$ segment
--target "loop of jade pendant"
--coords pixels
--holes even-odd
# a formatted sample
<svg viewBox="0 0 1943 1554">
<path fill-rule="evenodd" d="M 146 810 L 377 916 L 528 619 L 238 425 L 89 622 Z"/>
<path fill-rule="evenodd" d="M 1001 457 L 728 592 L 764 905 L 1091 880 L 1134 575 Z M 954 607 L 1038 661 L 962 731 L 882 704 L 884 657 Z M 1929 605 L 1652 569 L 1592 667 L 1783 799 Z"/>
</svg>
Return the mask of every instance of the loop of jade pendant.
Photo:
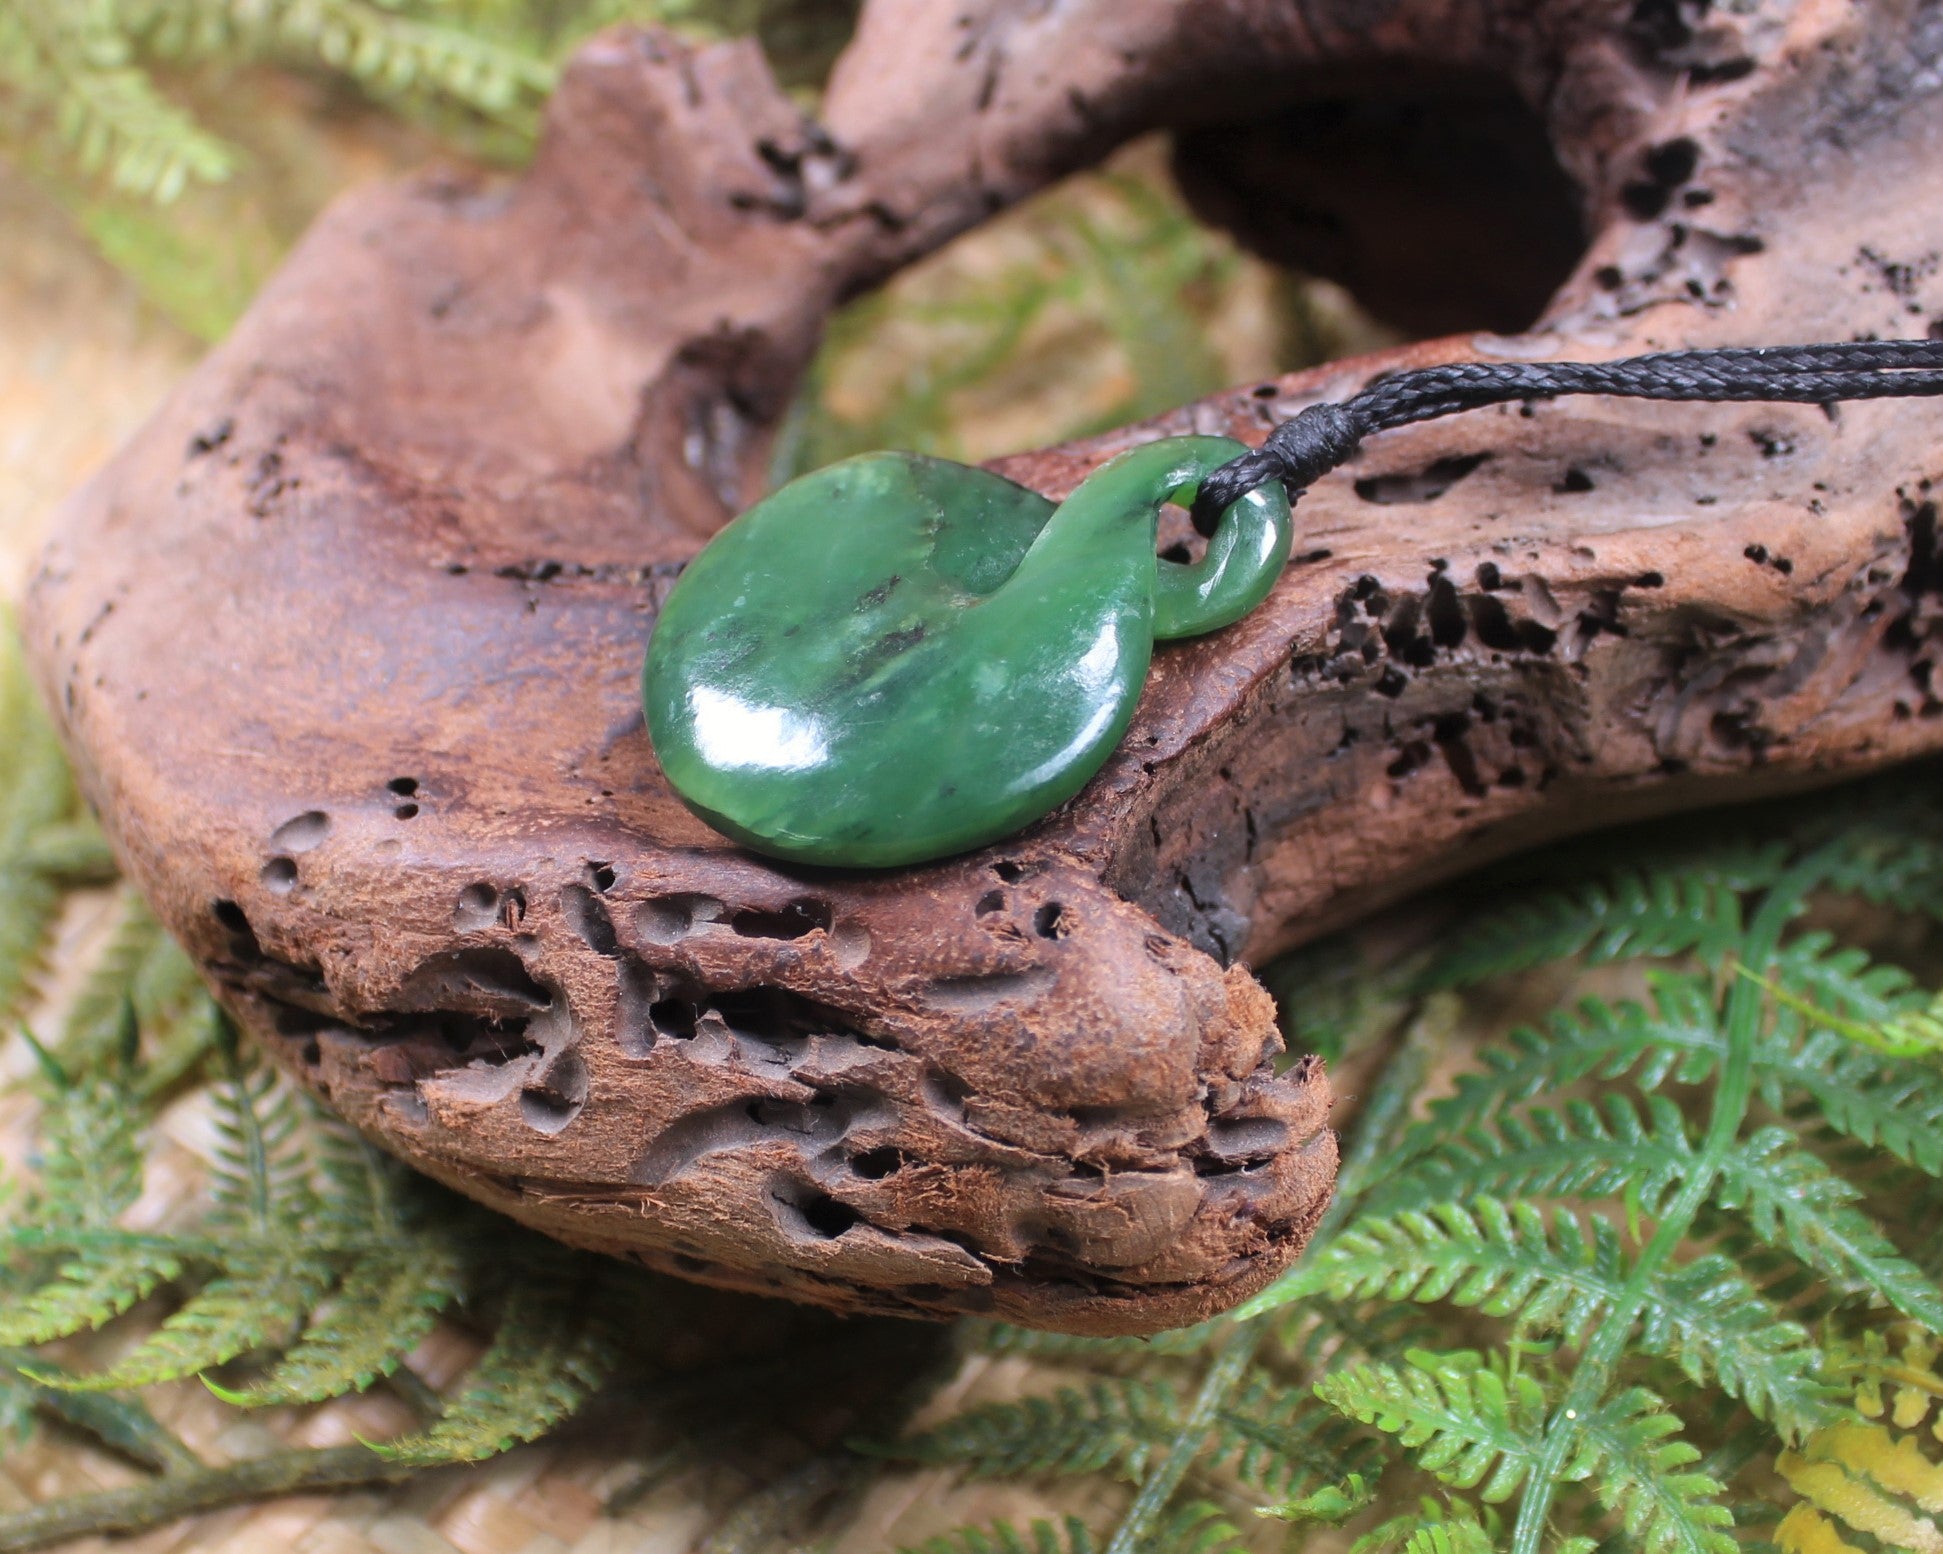
<svg viewBox="0 0 1943 1554">
<path fill-rule="evenodd" d="M 1289 500 L 1274 482 L 1228 508 L 1199 563 L 1172 563 L 1154 554 L 1159 510 L 1171 499 L 1187 505 L 1205 475 L 1246 450 L 1232 439 L 1198 436 L 1160 440 L 1117 455 L 1059 504 L 990 472 L 912 453 L 878 452 L 841 461 L 792 481 L 728 524 L 685 569 L 655 624 L 644 669 L 644 710 L 655 753 L 676 794 L 711 826 L 755 850 L 793 861 L 845 867 L 904 866 L 964 851 L 1016 832 L 1080 791 L 1124 735 L 1146 677 L 1154 640 L 1203 634 L 1240 619 L 1265 598 L 1290 554 Z"/>
</svg>

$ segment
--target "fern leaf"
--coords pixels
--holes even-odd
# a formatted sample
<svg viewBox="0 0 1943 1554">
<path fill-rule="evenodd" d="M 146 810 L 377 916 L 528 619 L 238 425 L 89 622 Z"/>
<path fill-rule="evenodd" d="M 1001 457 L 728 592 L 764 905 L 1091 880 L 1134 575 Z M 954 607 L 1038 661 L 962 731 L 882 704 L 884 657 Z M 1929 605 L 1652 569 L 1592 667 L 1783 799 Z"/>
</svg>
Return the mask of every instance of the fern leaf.
<svg viewBox="0 0 1943 1554">
<path fill-rule="evenodd" d="M 23 867 L 68 888 L 112 884 L 118 877 L 118 866 L 104 835 L 92 819 L 75 819 L 52 823 L 38 829 L 23 845 L 18 860 Z"/>
<path fill-rule="evenodd" d="M 1943 1554 L 1943 1468 L 1924 1457 L 1911 1436 L 1899 1437 L 1878 1423 L 1839 1423 L 1812 1436 L 1799 1451 L 1782 1452 L 1776 1466 L 1792 1488 L 1818 1510 L 1894 1548 L 1926 1554 Z"/>
<path fill-rule="evenodd" d="M 1865 1554 L 1864 1549 L 1848 1542 L 1834 1522 L 1809 1503 L 1803 1502 L 1791 1508 L 1775 1528 L 1775 1546 L 1785 1554 Z"/>
<path fill-rule="evenodd" d="M 1817 1008 L 1854 1022 L 1879 1025 L 1890 1023 L 1924 1007 L 1929 1002 L 1903 968 L 1875 961 L 1861 949 L 1837 944 L 1832 935 L 1820 930 L 1799 935 L 1782 949 L 1769 970 L 1774 984 Z"/>
<path fill-rule="evenodd" d="M 580 1259 L 564 1260 L 565 1269 L 527 1272 L 512 1288 L 493 1340 L 470 1375 L 464 1389 L 429 1430 L 381 1448 L 387 1456 L 415 1464 L 479 1460 L 538 1437 L 577 1409 L 612 1373 L 618 1361 L 618 1327 L 597 1296 L 601 1274 Z"/>
<path fill-rule="evenodd" d="M 1458 1520 L 1424 1524 L 1409 1532 L 1402 1546 L 1404 1554 L 1494 1554 L 1494 1546 L 1489 1536 L 1479 1524 Z"/>
<path fill-rule="evenodd" d="M 0 750 L 6 757 L 0 764 L 0 899 L 6 906 L 0 913 L 0 1023 L 10 1024 L 19 1017 L 49 941 L 62 897 L 62 882 L 35 852 L 50 832 L 69 824 L 76 799 L 65 760 L 20 659 L 9 616 L 0 611 Z"/>
<path fill-rule="evenodd" d="M 1320 1290 L 1342 1299 L 1443 1300 L 1514 1320 L 1524 1329 L 1561 1332 L 1574 1344 L 1626 1296 L 1629 1280 L 1618 1233 L 1606 1221 L 1559 1210 L 1550 1218 L 1531 1204 L 1480 1198 L 1467 1207 L 1448 1203 L 1432 1211 L 1408 1211 L 1387 1219 L 1361 1218 L 1241 1311 L 1248 1316 Z M 1826 1390 L 1813 1379 L 1820 1358 L 1799 1326 L 1786 1320 L 1755 1292 L 1724 1257 L 1709 1256 L 1659 1271 L 1643 1293 L 1639 1347 L 1674 1359 L 1697 1382 L 1711 1375 L 1727 1390 L 1791 1433 L 1808 1428 L 1826 1413 Z"/>
<path fill-rule="evenodd" d="M 46 1103 L 42 1116 L 43 1150 L 39 1180 L 40 1191 L 39 1214 L 46 1221 L 69 1228 L 99 1228 L 111 1225 L 139 1194 L 142 1180 L 141 1114 L 120 1082 L 89 1079 L 59 1087 Z"/>
<path fill-rule="evenodd" d="M 1588 1101 L 1571 1101 L 1562 1109 L 1535 1108 L 1453 1134 L 1372 1189 L 1359 1206 L 1362 1216 L 1376 1217 L 1489 1195 L 1500 1198 L 1579 1196 L 1600 1198 L 1624 1196 L 1638 1211 L 1649 1216 L 1696 1165 L 1695 1152 L 1679 1109 L 1665 1097 L 1648 1096 L 1643 1109 L 1626 1095 L 1609 1093 L 1598 1107 Z"/>
<path fill-rule="evenodd" d="M 283 1342 L 300 1325 L 331 1284 L 329 1263 L 299 1252 L 261 1254 L 260 1258 L 234 1260 L 230 1274 L 210 1280 L 164 1321 L 159 1329 L 107 1370 L 64 1379 L 62 1386 L 90 1390 L 144 1386 L 194 1376 L 242 1356 Z"/>
<path fill-rule="evenodd" d="M 1376 1484 L 1359 1474 L 1353 1474 L 1340 1483 L 1324 1485 L 1308 1494 L 1279 1504 L 1260 1507 L 1257 1514 L 1292 1523 L 1319 1523 L 1332 1526 L 1339 1526 L 1369 1507 L 1375 1499 Z"/>
<path fill-rule="evenodd" d="M 1142 1554 L 1251 1554 L 1241 1532 L 1219 1507 L 1207 1501 L 1193 1501 L 1178 1507 L 1145 1541 Z"/>
<path fill-rule="evenodd" d="M 1411 1126 L 1396 1154 L 1393 1170 L 1462 1131 L 1495 1119 L 1509 1107 L 1587 1079 L 1608 1081 L 1638 1070 L 1635 1083 L 1651 1092 L 1670 1080 L 1688 1084 L 1703 1082 L 1725 1054 L 1714 990 L 1708 980 L 1685 973 L 1657 972 L 1649 976 L 1650 1001 L 1611 1003 L 1593 998 L 1553 1015 L 1542 1030 L 1521 1028 L 1478 1054 L 1481 1070 L 1459 1074 L 1453 1094 L 1433 1102 L 1425 1119 Z"/>
<path fill-rule="evenodd" d="M 1276 1338 L 1290 1358 L 1315 1370 L 1350 1358 L 1400 1361 L 1412 1349 L 1434 1349 L 1444 1338 L 1434 1314 L 1410 1303 L 1346 1301 L 1318 1293 L 1285 1308 Z"/>
<path fill-rule="evenodd" d="M 1442 1505 L 1426 1497 L 1416 1509 L 1384 1520 L 1357 1538 L 1350 1548 L 1350 1554 L 1385 1554 L 1391 1550 L 1403 1550 L 1407 1554 L 1494 1554 L 1494 1542 L 1474 1508 L 1461 1500 Z"/>
<path fill-rule="evenodd" d="M 1096 1366 L 1110 1362 L 1132 1362 L 1161 1356 L 1178 1357 L 1204 1353 L 1229 1331 L 1223 1318 L 1146 1337 L 1099 1337 L 1040 1331 L 989 1320 L 966 1319 L 962 1325 L 971 1342 L 983 1352 L 999 1355 L 1019 1355 L 1041 1360 Z"/>
<path fill-rule="evenodd" d="M 258 1241 L 275 1241 L 280 1228 L 307 1224 L 314 1210 L 309 1158 L 302 1137 L 299 1104 L 289 1086 L 251 1051 L 241 1048 L 235 1031 L 224 1022 L 220 1042 L 224 1078 L 214 1094 L 213 1125 L 217 1142 L 211 1171 L 212 1225 Z"/>
<path fill-rule="evenodd" d="M 1609 1081 L 1631 1073 L 1638 1088 L 1651 1092 L 1670 1082 L 1698 1085 L 1712 1076 L 1727 1053 L 1711 986 L 1703 977 L 1661 971 L 1649 977 L 1650 1002 L 1610 1004 L 1593 998 L 1551 1018 L 1543 1030 L 1521 1029 L 1478 1055 L 1482 1070 L 1458 1075 L 1453 1094 L 1433 1102 L 1425 1119 L 1412 1126 L 1396 1153 L 1393 1170 L 1535 1097 L 1587 1079 Z M 1778 1111 L 1806 1099 L 1829 1130 L 1882 1149 L 1932 1175 L 1943 1176 L 1943 1069 L 1861 1049 L 1830 1030 L 1804 1030 L 1800 1018 L 1784 1010 L 1774 1029 L 1761 1035 L 1754 1054 L 1755 1081 L 1765 1102 Z"/>
<path fill-rule="evenodd" d="M 63 1028 L 60 1051 L 65 1061 L 84 1067 L 111 1051 L 126 1009 L 133 1008 L 141 1029 L 153 1041 L 166 1047 L 176 1041 L 184 1024 L 201 1013 L 207 995 L 193 964 L 166 933 L 141 898 L 133 890 L 124 890 L 119 919 L 110 939 L 75 996 Z"/>
<path fill-rule="evenodd" d="M 1419 1466 L 1455 1488 L 1476 1489 L 1487 1504 L 1507 1499 L 1519 1488 L 1541 1448 L 1546 1408 L 1544 1391 L 1529 1374 L 1501 1374 L 1472 1355 L 1418 1355 L 1405 1367 L 1376 1364 L 1354 1366 L 1324 1377 L 1315 1384 L 1316 1395 L 1342 1413 L 1397 1437 L 1401 1445 L 1412 1451 Z"/>
<path fill-rule="evenodd" d="M 1310 1388 L 1284 1383 L 1269 1374 L 1252 1376 L 1232 1402 L 1216 1414 L 1215 1443 L 1208 1453 L 1210 1462 L 1227 1461 L 1234 1478 L 1266 1497 L 1287 1500 L 1301 1486 L 1345 1484 L 1362 1475 L 1377 1475 L 1383 1463 L 1375 1442 L 1332 1410 L 1319 1406 Z"/>
<path fill-rule="evenodd" d="M 24 1010 L 57 918 L 62 892 L 48 877 L 11 866 L 0 856 L 0 899 L 7 901 L 7 910 L 0 914 L 0 1018 L 11 1023 Z"/>
<path fill-rule="evenodd" d="M 1462 986 L 1580 955 L 1594 963 L 1630 958 L 1696 954 L 1710 964 L 1719 964 L 1738 947 L 1742 931 L 1741 895 L 1748 873 L 1690 867 L 1678 870 L 1622 872 L 1608 881 L 1543 893 L 1487 915 L 1451 938 L 1424 973 L 1419 986 L 1425 989 Z"/>
<path fill-rule="evenodd" d="M 33 1346 L 101 1327 L 180 1275 L 184 1261 L 165 1246 L 132 1242 L 121 1247 L 84 1249 L 60 1266 L 53 1279 L 0 1306 L 0 1346 Z"/>
<path fill-rule="evenodd" d="M 973 1478 L 1067 1475 L 1115 1469 L 1123 1476 L 1137 1480 L 1144 1471 L 1153 1448 L 1171 1439 L 1181 1407 L 1174 1388 L 1164 1381 L 1100 1379 L 1083 1389 L 1067 1387 L 1053 1394 L 975 1408 L 921 1434 L 873 1451 L 880 1455 L 929 1464 L 961 1464 Z"/>
<path fill-rule="evenodd" d="M 1879 1147 L 1930 1175 L 1943 1177 L 1943 1069 L 1883 1056 L 1858 1047 L 1835 1033 L 1820 1029 L 1795 1042 L 1779 1035 L 1764 1042 L 1756 1057 L 1756 1076 L 1764 1101 L 1779 1111 L 1797 1094 L 1807 1097 L 1826 1127 L 1866 1145 Z"/>
<path fill-rule="evenodd" d="M 1824 888 L 1852 894 L 1905 913 L 1943 917 L 1943 836 L 1933 795 L 1926 790 L 1922 779 L 1899 775 L 1854 785 L 1800 830 L 1801 842 L 1818 847 L 1829 859 Z"/>
<path fill-rule="evenodd" d="M 1943 1331 L 1943 1292 L 1920 1268 L 1902 1256 L 1873 1221 L 1854 1206 L 1861 1192 L 1832 1172 L 1819 1158 L 1797 1146 L 1789 1129 L 1768 1126 L 1737 1145 L 1723 1164 L 1715 1196 L 1724 1208 L 1744 1208 L 1750 1228 L 1768 1245 L 1785 1248 L 1823 1275 L 1838 1289 L 1888 1304 L 1932 1330 Z"/>
<path fill-rule="evenodd" d="M 1024 1530 L 1002 1522 L 984 1527 L 965 1527 L 927 1540 L 923 1544 L 901 1548 L 898 1554 L 1096 1554 L 1097 1546 L 1086 1526 L 1070 1515 L 1060 1523 L 1037 1519 Z"/>
<path fill-rule="evenodd" d="M 302 1336 L 263 1379 L 239 1391 L 212 1388 L 224 1401 L 244 1407 L 317 1402 L 362 1390 L 379 1377 L 391 1374 L 429 1333 L 462 1290 L 459 1259 L 435 1245 L 422 1244 L 365 1256 L 343 1277 L 328 1307 L 311 1319 Z"/>
<path fill-rule="evenodd" d="M 193 40 L 202 52 L 237 44 L 276 53 L 287 59 L 319 61 L 354 78 L 375 92 L 390 95 L 429 89 L 483 113 L 502 116 L 548 93 L 555 74 L 543 60 L 462 27 L 401 14 L 398 7 L 362 0 L 271 0 L 235 14 L 230 27 Z M 180 33 L 163 41 L 182 53 L 192 46 L 190 38 Z"/>
<path fill-rule="evenodd" d="M 1868 1420 L 1888 1419 L 1897 1430 L 1912 1431 L 1922 1426 L 1943 1397 L 1943 1373 L 1937 1363 L 1943 1340 L 1934 1334 L 1905 1326 L 1898 1331 L 1864 1331 L 1859 1346 L 1836 1344 L 1830 1358 L 1830 1372 L 1854 1379 L 1856 1412 Z"/>
<path fill-rule="evenodd" d="M 1647 1554 L 1736 1554 L 1732 1513 L 1721 1501 L 1722 1485 L 1694 1466 L 1703 1454 L 1689 1442 L 1678 1439 L 1682 1422 L 1666 1410 L 1662 1398 L 1643 1388 L 1629 1388 L 1600 1404 L 1581 1424 L 1582 1435 L 1598 1454 L 1592 1482 L 1601 1501 L 1618 1516 L 1629 1539 Z"/>
<path fill-rule="evenodd" d="M 15 16 L 37 53 L 62 139 L 72 148 L 84 171 L 106 173 L 115 188 L 166 202 L 176 197 L 191 179 L 213 183 L 228 177 L 234 166 L 230 149 L 157 92 L 152 81 L 134 62 L 132 42 L 110 8 L 54 5 L 15 7 Z"/>
</svg>

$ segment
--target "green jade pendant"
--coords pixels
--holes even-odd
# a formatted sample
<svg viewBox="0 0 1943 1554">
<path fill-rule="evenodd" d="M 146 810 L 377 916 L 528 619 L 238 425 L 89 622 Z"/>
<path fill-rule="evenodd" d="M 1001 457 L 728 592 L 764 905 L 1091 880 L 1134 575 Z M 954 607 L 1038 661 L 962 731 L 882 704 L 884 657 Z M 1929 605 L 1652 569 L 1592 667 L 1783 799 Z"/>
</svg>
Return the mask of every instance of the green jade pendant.
<svg viewBox="0 0 1943 1554">
<path fill-rule="evenodd" d="M 1225 511 L 1202 561 L 1178 564 L 1155 555 L 1159 509 L 1171 499 L 1186 504 L 1207 473 L 1247 450 L 1232 439 L 1196 436 L 1155 441 L 1116 456 L 1058 504 L 990 472 L 916 454 L 881 452 L 850 458 L 792 481 L 727 525 L 684 571 L 655 624 L 644 671 L 645 716 L 656 755 L 676 794 L 711 826 L 755 850 L 792 861 L 844 867 L 893 867 L 967 851 L 1018 831 L 1077 793 L 1102 765 L 1130 725 L 1156 640 L 1204 634 L 1240 619 L 1264 599 L 1287 560 L 1293 535 L 1288 501 L 1279 483 L 1256 490 Z"/>
</svg>

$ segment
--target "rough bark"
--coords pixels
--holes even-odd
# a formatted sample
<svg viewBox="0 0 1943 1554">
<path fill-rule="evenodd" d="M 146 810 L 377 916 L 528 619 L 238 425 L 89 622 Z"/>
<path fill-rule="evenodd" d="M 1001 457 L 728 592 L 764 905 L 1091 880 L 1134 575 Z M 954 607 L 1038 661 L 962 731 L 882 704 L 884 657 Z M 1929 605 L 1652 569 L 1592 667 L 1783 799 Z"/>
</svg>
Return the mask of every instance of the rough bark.
<svg viewBox="0 0 1943 1554">
<path fill-rule="evenodd" d="M 1005 461 L 1006 472 L 1057 496 L 1117 447 L 1184 428 L 1258 438 L 1272 421 L 1393 367 L 1477 355 L 1603 356 L 1672 345 L 1916 334 L 1943 295 L 1943 7 L 1930 0 L 1055 0 L 878 0 L 836 72 L 820 126 L 803 120 L 746 45 L 700 51 L 621 31 L 585 50 L 556 103 L 538 165 L 510 189 L 439 175 L 350 197 L 324 218 L 233 336 L 63 514 L 29 599 L 31 646 L 87 787 L 135 876 L 230 1005 L 288 1068 L 375 1138 L 437 1177 L 552 1234 L 695 1277 L 860 1311 L 992 1313 L 1074 1331 L 1143 1331 L 1208 1315 L 1264 1284 L 1297 1252 L 1327 1198 L 1335 1156 L 1319 1064 L 1278 1069 L 1272 1008 L 1246 966 L 1482 859 L 1612 820 L 1811 783 L 1943 745 L 1930 676 L 1938 617 L 1933 408 L 1690 408 L 1584 401 L 1483 413 L 1386 437 L 1302 504 L 1298 555 L 1269 604 L 1235 629 L 1164 650 L 1125 748 L 1077 801 L 1013 843 L 934 867 L 872 877 L 786 869 L 732 849 L 672 800 L 642 731 L 636 684 L 644 635 L 680 562 L 760 485 L 770 437 L 831 306 L 1007 203 L 1154 125 L 1176 126 L 1200 202 L 1260 245 L 1359 279 L 1400 318 L 1501 323 L 1550 285 L 1567 219 L 1517 124 L 1543 124 L 1591 238 L 1539 324 L 1518 337 L 1472 333 L 1229 393 L 1102 439 Z M 1361 112 L 1381 148 L 1414 90 L 1434 122 L 1394 154 L 1350 154 Z M 1498 246 L 1455 228 L 1480 209 L 1510 222 Z"/>
</svg>

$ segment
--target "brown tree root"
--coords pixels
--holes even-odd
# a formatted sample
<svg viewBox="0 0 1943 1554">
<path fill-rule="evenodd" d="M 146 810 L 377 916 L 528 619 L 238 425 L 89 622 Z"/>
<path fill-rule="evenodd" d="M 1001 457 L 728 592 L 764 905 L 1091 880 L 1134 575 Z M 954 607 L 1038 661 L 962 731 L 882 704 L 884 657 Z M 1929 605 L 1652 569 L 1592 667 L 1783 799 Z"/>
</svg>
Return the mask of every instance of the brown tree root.
<svg viewBox="0 0 1943 1554">
<path fill-rule="evenodd" d="M 731 849 L 672 800 L 642 731 L 635 687 L 644 633 L 682 559 L 758 487 L 771 435 L 831 306 L 998 207 L 1148 127 L 1178 125 L 1199 201 L 1263 246 L 1363 281 L 1402 318 L 1495 321 L 1551 284 L 1561 213 L 1518 124 L 1542 124 L 1591 238 L 1537 325 L 1522 336 L 1468 334 L 1229 393 L 1105 438 L 1006 461 L 1005 471 L 1056 496 L 1126 443 L 1188 428 L 1258 438 L 1274 420 L 1398 366 L 1472 356 L 1603 356 L 1662 347 L 1921 333 L 1943 294 L 1943 6 L 1626 0 L 902 0 L 869 6 L 816 125 L 802 120 L 745 46 L 695 52 L 625 31 L 595 41 L 569 75 L 536 169 L 509 191 L 438 175 L 349 198 L 324 219 L 231 339 L 67 510 L 34 582 L 28 624 L 38 669 L 124 861 L 230 1005 L 288 1068 L 374 1137 L 438 1178 L 557 1236 L 699 1278 L 860 1311 L 990 1313 L 1073 1331 L 1144 1331 L 1209 1315 L 1264 1284 L 1296 1253 L 1326 1203 L 1335 1161 L 1319 1064 L 1280 1068 L 1272 1010 L 1247 965 L 1480 861 L 1608 821 L 1815 783 L 1943 745 L 1931 675 L 1939 613 L 1934 408 L 1667 407 L 1582 400 L 1486 412 L 1388 436 L 1304 501 L 1297 558 L 1268 604 L 1237 628 L 1164 651 L 1125 747 L 1080 799 L 1015 842 L 938 866 L 877 877 L 789 870 Z M 1451 130 L 1398 140 L 1399 103 L 1421 99 Z M 1530 220 L 1490 241 L 1452 230 L 1467 209 Z"/>
</svg>

